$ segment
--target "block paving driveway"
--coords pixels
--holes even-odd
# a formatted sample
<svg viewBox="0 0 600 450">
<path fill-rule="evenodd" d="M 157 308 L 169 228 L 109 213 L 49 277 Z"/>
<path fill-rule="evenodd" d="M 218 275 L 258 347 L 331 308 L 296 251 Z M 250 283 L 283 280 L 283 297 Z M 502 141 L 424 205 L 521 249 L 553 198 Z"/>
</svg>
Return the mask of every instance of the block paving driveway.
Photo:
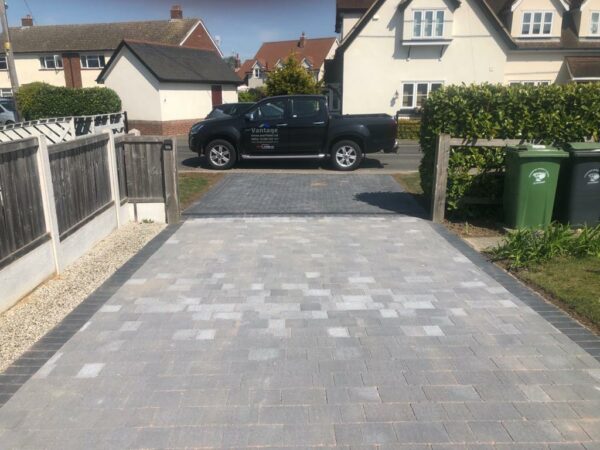
<svg viewBox="0 0 600 450">
<path fill-rule="evenodd" d="M 232 174 L 191 211 L 192 215 L 177 229 L 169 229 L 163 244 L 131 273 L 90 319 L 0 408 L 0 448 L 194 448 L 481 449 L 600 449 L 600 363 L 456 248 L 428 222 L 417 217 L 419 210 L 387 176 L 337 175 L 292 179 L 288 189 L 279 177 L 254 174 L 254 183 Z M 331 215 L 312 200 L 311 189 L 335 189 Z M 260 196 L 270 187 L 272 198 L 293 202 L 293 190 L 305 203 L 304 211 L 297 203 L 276 205 Z M 235 216 L 235 196 L 242 187 L 247 190 L 239 212 L 256 216 Z M 398 215 L 388 203 L 392 196 L 402 200 Z M 234 201 L 223 204 L 219 217 L 218 199 Z M 259 217 L 261 203 L 269 215 Z"/>
</svg>

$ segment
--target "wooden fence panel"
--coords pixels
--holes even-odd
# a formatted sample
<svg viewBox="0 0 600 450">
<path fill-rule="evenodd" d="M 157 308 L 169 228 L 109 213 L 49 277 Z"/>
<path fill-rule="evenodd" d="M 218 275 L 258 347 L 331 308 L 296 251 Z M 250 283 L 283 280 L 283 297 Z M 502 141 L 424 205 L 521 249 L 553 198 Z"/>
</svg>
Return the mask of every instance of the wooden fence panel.
<svg viewBox="0 0 600 450">
<path fill-rule="evenodd" d="M 112 203 L 112 195 L 107 151 L 109 137 L 105 134 L 77 139 L 69 142 L 54 145 L 49 147 L 50 164 L 60 236 L 62 240 L 109 207 Z"/>
<path fill-rule="evenodd" d="M 30 138 L 0 145 L 0 267 L 13 260 L 16 255 L 33 248 L 38 243 L 46 240 L 47 233 L 41 189 L 39 168 L 37 162 L 38 138 Z"/>
<path fill-rule="evenodd" d="M 117 145 L 123 145 L 124 161 L 126 176 L 126 187 L 127 197 L 130 202 L 137 203 L 144 203 L 165 202 L 165 189 L 163 173 L 163 139 L 150 137 L 132 137 L 128 136 L 116 141 Z"/>
</svg>

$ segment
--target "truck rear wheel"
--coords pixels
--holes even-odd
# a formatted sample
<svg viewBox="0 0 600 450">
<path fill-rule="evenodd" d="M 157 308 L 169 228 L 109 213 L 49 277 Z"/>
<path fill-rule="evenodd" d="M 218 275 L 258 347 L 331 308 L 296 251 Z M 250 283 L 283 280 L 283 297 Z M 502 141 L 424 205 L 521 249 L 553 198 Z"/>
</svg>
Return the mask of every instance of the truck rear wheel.
<svg viewBox="0 0 600 450">
<path fill-rule="evenodd" d="M 331 162 L 334 169 L 341 171 L 352 171 L 358 168 L 362 161 L 362 152 L 360 147 L 356 142 L 349 140 L 338 141 L 333 147 L 331 154 Z"/>
<path fill-rule="evenodd" d="M 206 148 L 206 162 L 210 169 L 217 170 L 227 170 L 232 168 L 236 162 L 237 158 L 237 153 L 234 146 L 226 140 L 215 140 L 210 142 Z"/>
</svg>

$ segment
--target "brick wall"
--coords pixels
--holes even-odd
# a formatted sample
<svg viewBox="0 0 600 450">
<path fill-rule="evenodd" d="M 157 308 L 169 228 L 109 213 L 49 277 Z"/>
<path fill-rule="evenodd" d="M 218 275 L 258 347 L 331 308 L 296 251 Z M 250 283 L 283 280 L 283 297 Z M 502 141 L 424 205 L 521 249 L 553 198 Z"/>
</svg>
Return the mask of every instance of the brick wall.
<svg viewBox="0 0 600 450">
<path fill-rule="evenodd" d="M 190 120 L 168 121 L 141 121 L 129 120 L 129 129 L 136 129 L 140 131 L 142 135 L 160 135 L 164 136 L 181 135 L 187 135 L 192 125 L 199 121 L 197 119 L 188 119 Z"/>
<path fill-rule="evenodd" d="M 182 44 L 183 47 L 189 47 L 204 50 L 208 50 L 213 51 L 219 53 L 218 49 L 217 49 L 207 31 L 202 23 L 199 23 L 198 25 Z"/>
</svg>

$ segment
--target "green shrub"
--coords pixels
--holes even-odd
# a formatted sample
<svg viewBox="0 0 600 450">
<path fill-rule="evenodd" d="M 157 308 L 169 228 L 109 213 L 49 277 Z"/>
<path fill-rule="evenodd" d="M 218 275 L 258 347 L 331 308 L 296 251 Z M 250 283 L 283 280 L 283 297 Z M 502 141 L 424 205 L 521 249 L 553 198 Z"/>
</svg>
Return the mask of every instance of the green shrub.
<svg viewBox="0 0 600 450">
<path fill-rule="evenodd" d="M 398 120 L 398 138 L 401 139 L 414 140 L 418 140 L 419 136 L 421 121 L 419 120 L 409 119 L 411 120 Z"/>
<path fill-rule="evenodd" d="M 238 94 L 238 98 L 239 102 L 252 102 L 254 103 L 259 101 L 266 97 L 266 91 L 264 87 L 259 87 L 257 88 L 251 88 L 246 91 L 240 91 Z"/>
<path fill-rule="evenodd" d="M 111 89 L 100 87 L 77 89 L 53 86 L 45 83 L 36 82 L 22 86 L 16 96 L 18 107 L 25 120 L 35 120 L 44 118 L 104 114 L 117 112 L 121 111 L 121 101 L 118 95 Z"/>
<path fill-rule="evenodd" d="M 600 258 L 600 224 L 594 228 L 585 227 L 578 231 L 573 231 L 568 225 L 552 224 L 543 230 L 521 229 L 510 233 L 504 242 L 490 252 L 493 259 L 507 262 L 511 268 L 517 269 L 528 266 L 533 263 L 542 263 L 554 258 L 568 256 L 580 258 L 585 257 L 591 257 Z"/>
<path fill-rule="evenodd" d="M 290 54 L 280 67 L 269 73 L 266 83 L 266 92 L 268 96 L 305 94 L 321 94 L 323 87 L 323 83 L 316 80 L 314 76 L 307 70 L 303 67 L 294 54 Z"/>
<path fill-rule="evenodd" d="M 600 83 L 553 85 L 536 87 L 530 86 L 472 85 L 448 86 L 433 93 L 425 103 L 422 113 L 420 136 L 421 147 L 424 153 L 420 168 L 423 190 L 429 196 L 432 188 L 436 139 L 439 134 L 446 133 L 456 137 L 471 139 L 482 138 L 515 138 L 550 144 L 558 144 L 590 138 L 597 139 L 600 122 Z M 483 214 L 481 208 L 466 205 L 461 201 L 466 197 L 501 199 L 503 187 L 504 152 L 497 149 L 483 148 L 454 148 L 451 153 L 449 165 L 447 203 L 448 211 L 467 215 Z"/>
</svg>

